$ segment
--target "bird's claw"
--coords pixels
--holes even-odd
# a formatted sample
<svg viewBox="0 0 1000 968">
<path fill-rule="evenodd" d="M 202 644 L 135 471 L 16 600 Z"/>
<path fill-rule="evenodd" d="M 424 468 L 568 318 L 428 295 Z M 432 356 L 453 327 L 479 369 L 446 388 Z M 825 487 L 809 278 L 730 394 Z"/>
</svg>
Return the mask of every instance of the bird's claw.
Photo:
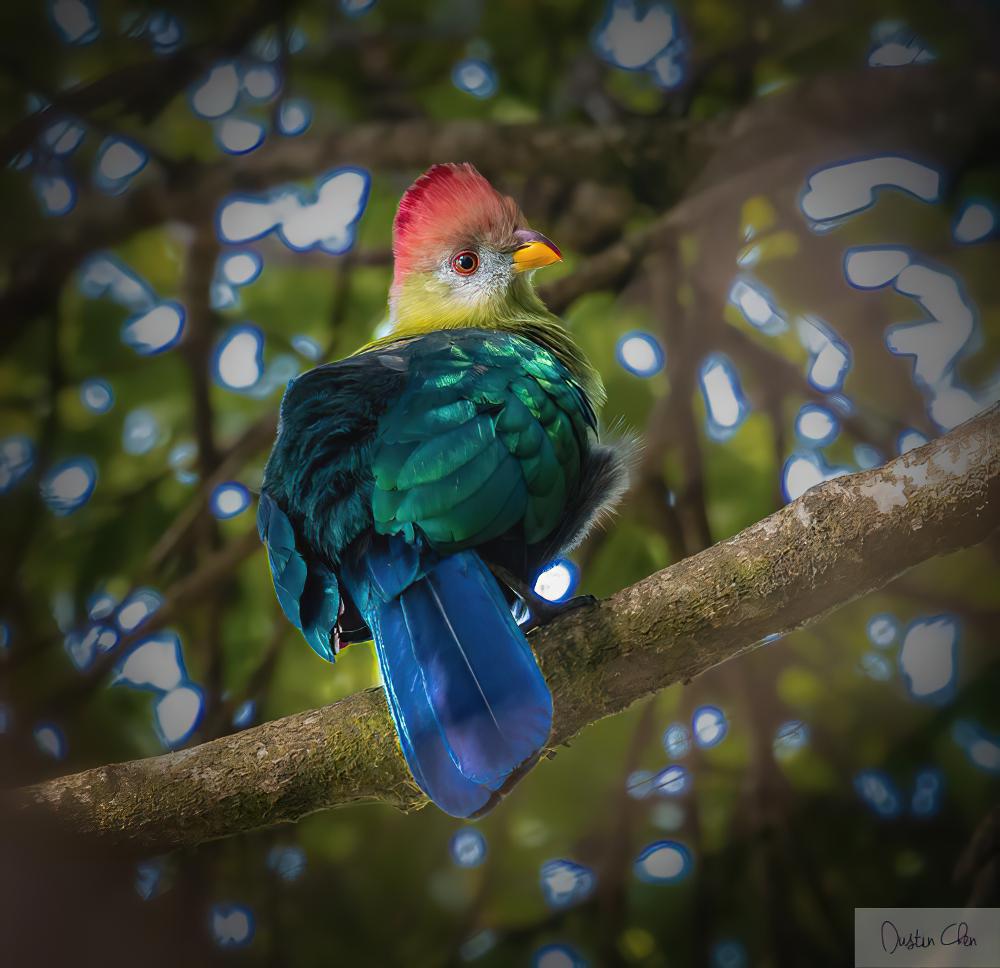
<svg viewBox="0 0 1000 968">
<path fill-rule="evenodd" d="M 593 595 L 581 595 L 562 602 L 553 602 L 538 595 L 533 587 L 505 568 L 492 565 L 490 567 L 496 577 L 515 593 L 529 613 L 527 621 L 518 620 L 522 630 L 526 633 L 547 624 L 565 612 L 579 607 L 595 605 L 598 601 Z"/>
<path fill-rule="evenodd" d="M 598 600 L 593 595 L 581 595 L 562 602 L 552 602 L 542 598 L 533 593 L 530 600 L 525 601 L 530 613 L 530 620 L 525 627 L 525 631 L 530 631 L 545 625 L 567 612 L 578 608 L 596 605 Z"/>
</svg>

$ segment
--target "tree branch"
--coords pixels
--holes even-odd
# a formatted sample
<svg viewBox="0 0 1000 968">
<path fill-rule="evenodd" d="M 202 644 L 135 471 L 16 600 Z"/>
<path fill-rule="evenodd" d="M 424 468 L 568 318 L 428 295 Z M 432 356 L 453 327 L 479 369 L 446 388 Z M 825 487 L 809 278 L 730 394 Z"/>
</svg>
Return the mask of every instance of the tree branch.
<svg viewBox="0 0 1000 968">
<path fill-rule="evenodd" d="M 202 602 L 209 595 L 217 593 L 220 585 L 228 579 L 242 562 L 262 549 L 255 527 L 241 535 L 233 539 L 204 558 L 195 570 L 181 577 L 167 589 L 160 607 L 135 629 L 122 635 L 114 647 L 99 655 L 84 673 L 73 677 L 66 686 L 58 690 L 45 704 L 52 716 L 61 715 L 93 694 L 95 689 L 112 670 L 123 654 L 136 643 L 176 620 L 183 608 Z"/>
<path fill-rule="evenodd" d="M 343 163 L 381 170 L 416 171 L 442 159 L 470 160 L 492 175 L 512 169 L 529 176 L 544 172 L 559 172 L 562 178 L 596 174 L 611 179 L 620 177 L 625 164 L 658 161 L 661 178 L 682 188 L 715 144 L 715 126 L 660 125 L 654 130 L 639 124 L 597 130 L 580 125 L 516 124 L 500 125 L 475 121 L 362 123 L 344 131 L 272 143 L 249 156 L 204 163 L 187 159 L 176 173 L 154 174 L 120 199 L 110 200 L 96 192 L 82 198 L 75 211 L 45 243 L 13 257 L 10 279 L 0 297 L 0 318 L 10 323 L 0 328 L 0 351 L 9 346 L 45 307 L 52 291 L 58 289 L 87 254 L 98 249 L 114 247 L 139 232 L 172 219 L 196 224 L 215 210 L 222 197 L 237 191 L 254 192 L 315 175 Z"/>
<path fill-rule="evenodd" d="M 565 743 L 589 723 L 620 711 L 645 695 L 694 676 L 758 645 L 765 635 L 797 628 L 876 588 L 923 560 L 978 543 L 1000 525 L 1000 405 L 996 405 L 956 430 L 877 469 L 838 479 L 817 488 L 743 532 L 655 574 L 590 608 L 571 611 L 532 637 L 532 643 L 556 701 L 552 745 Z M 42 808 L 78 832 L 148 850 L 163 850 L 295 820 L 317 810 L 350 803 L 381 801 L 408 810 L 427 802 L 413 782 L 401 754 L 381 689 L 369 689 L 325 708 L 310 710 L 187 750 L 150 759 L 102 767 L 9 793 L 5 799 L 21 811 Z"/>
<path fill-rule="evenodd" d="M 196 223 L 227 194 L 268 189 L 345 164 L 411 173 L 441 160 L 471 160 L 490 177 L 513 171 L 526 178 L 551 173 L 566 181 L 590 178 L 614 182 L 626 172 L 648 182 L 661 210 L 684 193 L 686 200 L 671 209 L 669 225 L 688 226 L 730 207 L 730 201 L 760 191 L 763 184 L 798 184 L 804 173 L 830 156 L 831 142 L 854 154 L 886 146 L 952 159 L 997 116 L 1000 86 L 993 70 L 980 70 L 970 88 L 969 74 L 920 65 L 891 72 L 869 70 L 814 79 L 754 103 L 727 119 L 648 123 L 636 121 L 598 127 L 577 124 L 525 123 L 498 124 L 472 120 L 438 122 L 421 119 L 360 124 L 348 128 L 274 141 L 250 155 L 204 163 L 186 159 L 177 170 L 150 174 L 134 189 L 115 201 L 91 192 L 46 243 L 18 253 L 0 300 L 0 352 L 14 342 L 43 309 L 51 292 L 59 288 L 88 252 L 117 245 L 141 231 L 172 219 Z M 610 282 L 629 265 L 631 253 L 625 248 L 613 252 L 615 264 L 602 267 Z M 939 124 L 926 126 L 927 116 L 939 117 Z"/>
<path fill-rule="evenodd" d="M 30 146 L 39 133 L 51 120 L 68 114 L 84 116 L 114 106 L 120 116 L 137 115 L 147 124 L 156 118 L 177 93 L 193 82 L 217 60 L 237 53 L 250 42 L 256 33 L 281 16 L 281 7 L 270 0 L 260 0 L 235 24 L 220 42 L 186 46 L 171 55 L 132 63 L 88 83 L 78 85 L 64 92 L 49 92 L 52 104 L 21 120 L 0 137 L 0 160 L 5 162 Z M 29 82 L 35 89 L 41 85 Z"/>
</svg>

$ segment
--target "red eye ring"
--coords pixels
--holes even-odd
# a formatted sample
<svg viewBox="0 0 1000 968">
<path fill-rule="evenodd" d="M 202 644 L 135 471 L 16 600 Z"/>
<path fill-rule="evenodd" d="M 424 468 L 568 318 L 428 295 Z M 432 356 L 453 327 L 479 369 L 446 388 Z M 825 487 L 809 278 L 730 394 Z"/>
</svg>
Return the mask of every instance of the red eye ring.
<svg viewBox="0 0 1000 968">
<path fill-rule="evenodd" d="M 458 273 L 462 275 L 470 275 L 477 271 L 480 263 L 478 255 L 473 251 L 469 250 L 465 250 L 455 255 L 452 261 L 452 268 Z"/>
</svg>

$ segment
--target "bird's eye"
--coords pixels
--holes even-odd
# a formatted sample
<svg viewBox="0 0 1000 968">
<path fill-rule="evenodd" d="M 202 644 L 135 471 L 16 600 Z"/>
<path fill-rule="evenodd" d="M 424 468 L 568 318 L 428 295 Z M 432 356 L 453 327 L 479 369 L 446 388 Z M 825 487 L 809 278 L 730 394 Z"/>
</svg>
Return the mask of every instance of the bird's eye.
<svg viewBox="0 0 1000 968">
<path fill-rule="evenodd" d="M 464 275 L 470 275 L 478 269 L 479 265 L 479 259 L 477 254 L 472 251 L 464 251 L 457 254 L 452 261 L 452 266 L 457 273 Z"/>
</svg>

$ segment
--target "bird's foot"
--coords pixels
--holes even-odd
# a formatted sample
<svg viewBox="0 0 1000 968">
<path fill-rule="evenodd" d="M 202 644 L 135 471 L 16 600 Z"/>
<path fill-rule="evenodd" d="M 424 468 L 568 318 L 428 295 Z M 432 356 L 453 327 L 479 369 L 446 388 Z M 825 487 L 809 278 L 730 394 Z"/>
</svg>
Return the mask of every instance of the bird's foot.
<svg viewBox="0 0 1000 968">
<path fill-rule="evenodd" d="M 562 602 L 552 602 L 539 596 L 532 591 L 530 599 L 526 599 L 525 603 L 529 611 L 530 617 L 524 630 L 529 631 L 547 624 L 566 612 L 582 607 L 596 605 L 598 600 L 593 595 L 580 595 Z"/>
<path fill-rule="evenodd" d="M 531 586 L 503 567 L 491 566 L 492 570 L 498 579 L 508 586 L 520 599 L 529 614 L 527 620 L 518 619 L 522 629 L 527 632 L 547 624 L 562 614 L 573 609 L 596 604 L 597 600 L 593 595 L 578 596 L 562 602 L 553 602 L 537 594 Z"/>
</svg>

